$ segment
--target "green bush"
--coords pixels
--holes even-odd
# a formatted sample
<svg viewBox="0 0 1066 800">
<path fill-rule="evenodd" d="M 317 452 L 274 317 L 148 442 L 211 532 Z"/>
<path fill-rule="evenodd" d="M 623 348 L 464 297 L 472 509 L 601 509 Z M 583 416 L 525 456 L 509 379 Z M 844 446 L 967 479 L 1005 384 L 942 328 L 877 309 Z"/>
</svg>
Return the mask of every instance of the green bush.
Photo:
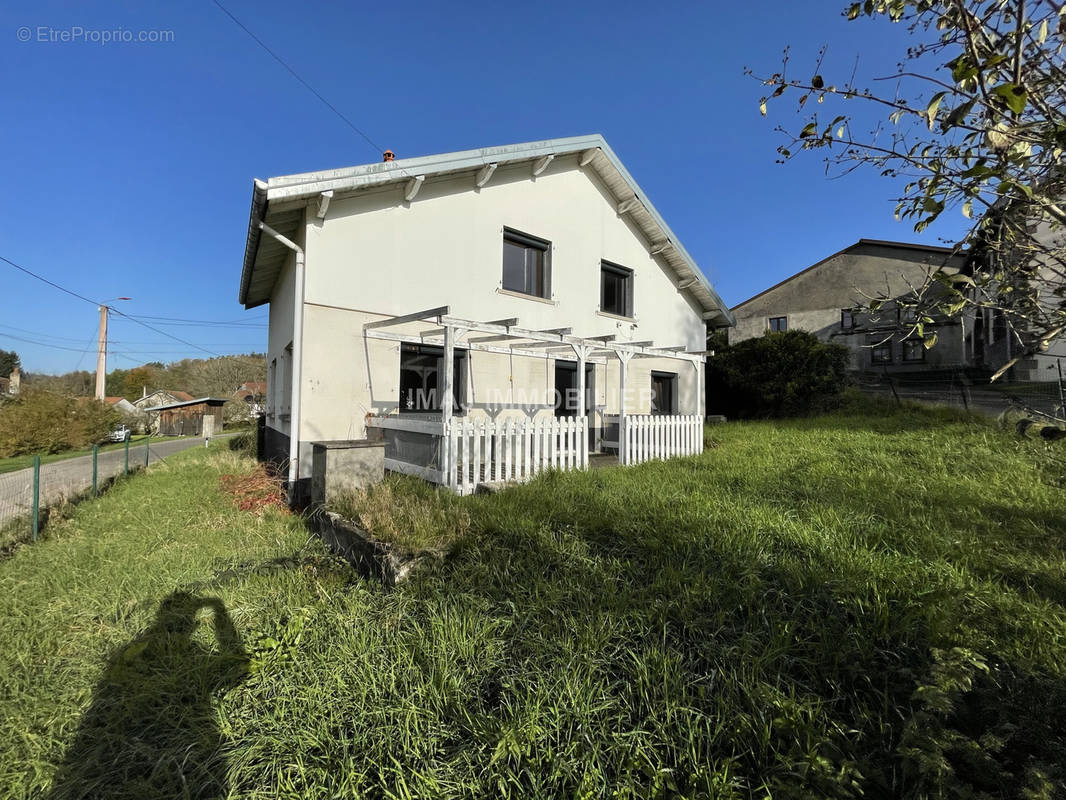
<svg viewBox="0 0 1066 800">
<path fill-rule="evenodd" d="M 0 458 L 33 453 L 48 454 L 84 447 L 102 441 L 121 418 L 118 412 L 105 404 L 90 398 L 73 398 L 27 387 L 18 397 L 0 406 Z"/>
<path fill-rule="evenodd" d="M 250 457 L 254 459 L 258 459 L 258 452 L 257 431 L 254 429 L 242 431 L 229 439 L 229 446 L 231 450 Z"/>
<path fill-rule="evenodd" d="M 813 334 L 798 329 L 779 333 L 773 332 L 723 348 L 707 364 L 708 409 L 710 413 L 722 413 L 732 417 L 751 418 L 800 416 L 831 409 L 838 405 L 847 384 L 846 371 L 848 352 L 844 346 L 823 343 Z"/>
</svg>

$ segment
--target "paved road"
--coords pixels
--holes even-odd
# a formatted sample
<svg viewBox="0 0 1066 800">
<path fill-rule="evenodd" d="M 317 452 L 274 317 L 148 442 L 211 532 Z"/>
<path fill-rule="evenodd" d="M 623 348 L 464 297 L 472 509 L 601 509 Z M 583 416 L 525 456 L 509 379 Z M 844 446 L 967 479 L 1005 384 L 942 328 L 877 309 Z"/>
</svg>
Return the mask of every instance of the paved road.
<svg viewBox="0 0 1066 800">
<path fill-rule="evenodd" d="M 92 455 L 87 455 L 44 464 L 40 467 L 40 505 L 46 507 L 90 489 L 92 484 Z M 13 518 L 30 513 L 32 506 L 32 467 L 0 475 L 0 527 Z M 149 463 L 155 463 L 175 453 L 204 444 L 203 438 L 182 439 L 152 439 L 149 448 Z M 102 485 L 105 481 L 122 473 L 125 466 L 125 450 L 119 449 L 98 453 L 98 482 Z M 145 444 L 140 441 L 129 447 L 130 471 L 145 464 Z M 233 434 L 222 434 L 220 438 Z"/>
</svg>

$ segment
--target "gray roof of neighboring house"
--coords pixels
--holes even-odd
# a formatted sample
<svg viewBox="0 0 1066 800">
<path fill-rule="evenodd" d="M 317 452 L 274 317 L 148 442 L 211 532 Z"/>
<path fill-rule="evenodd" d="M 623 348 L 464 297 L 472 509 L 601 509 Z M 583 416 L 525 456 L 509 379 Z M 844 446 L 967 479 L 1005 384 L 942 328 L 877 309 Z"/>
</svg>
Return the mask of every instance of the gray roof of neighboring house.
<svg viewBox="0 0 1066 800">
<path fill-rule="evenodd" d="M 627 212 L 653 246 L 668 244 L 658 256 L 673 272 L 680 288 L 695 298 L 712 324 L 736 324 L 733 316 L 696 263 L 688 253 L 601 135 L 590 135 L 478 149 L 279 177 L 254 182 L 239 296 L 239 302 L 250 308 L 268 302 L 274 282 L 288 255 L 287 248 L 269 237 L 262 241 L 259 223 L 264 222 L 288 238 L 295 238 L 307 200 L 329 191 L 341 195 L 421 176 L 435 176 L 476 171 L 491 164 L 501 165 L 571 154 L 582 154 L 620 204 L 635 200 L 635 206 Z"/>
<path fill-rule="evenodd" d="M 225 398 L 201 397 L 196 399 L 160 406 L 152 407 L 148 410 L 155 412 L 193 405 L 205 403 L 209 405 L 222 405 L 230 400 Z"/>
<path fill-rule="evenodd" d="M 871 247 L 881 247 L 894 249 L 920 251 L 949 256 L 965 257 L 964 253 L 956 253 L 955 249 L 950 247 L 872 239 L 860 238 L 858 241 L 824 258 L 760 292 L 733 306 L 730 311 L 734 311 L 801 276 L 814 270 L 833 259 L 859 249 Z"/>
</svg>

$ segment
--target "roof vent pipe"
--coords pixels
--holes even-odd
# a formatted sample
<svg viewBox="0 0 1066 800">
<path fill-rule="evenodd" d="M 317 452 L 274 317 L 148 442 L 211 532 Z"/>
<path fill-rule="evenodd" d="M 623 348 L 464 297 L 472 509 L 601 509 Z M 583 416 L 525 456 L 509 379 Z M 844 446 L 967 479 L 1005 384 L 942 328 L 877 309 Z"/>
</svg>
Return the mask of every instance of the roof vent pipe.
<svg viewBox="0 0 1066 800">
<path fill-rule="evenodd" d="M 383 154 L 383 162 L 391 162 L 395 160 L 395 156 L 394 152 L 390 150 L 386 150 Z"/>
</svg>

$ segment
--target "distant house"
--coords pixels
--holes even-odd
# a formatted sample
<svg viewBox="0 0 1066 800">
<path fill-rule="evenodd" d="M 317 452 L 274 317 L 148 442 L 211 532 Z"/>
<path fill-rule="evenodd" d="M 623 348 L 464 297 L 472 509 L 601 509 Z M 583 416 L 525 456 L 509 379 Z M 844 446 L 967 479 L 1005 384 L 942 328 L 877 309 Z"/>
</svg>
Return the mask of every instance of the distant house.
<svg viewBox="0 0 1066 800">
<path fill-rule="evenodd" d="M 107 405 L 111 406 L 125 415 L 134 415 L 139 413 L 139 409 L 132 403 L 123 397 L 110 397 L 104 397 L 104 401 Z"/>
<path fill-rule="evenodd" d="M 223 427 L 222 407 L 228 401 L 224 398 L 203 397 L 179 402 L 153 408 L 151 412 L 158 415 L 156 431 L 159 435 L 167 436 L 212 435 L 222 432 Z"/>
<path fill-rule="evenodd" d="M 878 240 L 862 239 L 731 308 L 738 324 L 728 334 L 730 343 L 762 335 L 768 331 L 807 330 L 825 341 L 845 345 L 851 353 L 850 368 L 854 371 L 922 371 L 963 368 L 989 372 L 1010 357 L 1011 344 L 1004 319 L 991 314 L 969 313 L 953 319 L 942 319 L 933 323 L 939 337 L 935 346 L 927 350 L 918 336 L 907 332 L 908 310 L 896 302 L 921 287 L 932 273 L 942 269 L 951 272 L 965 268 L 966 256 L 954 255 L 952 248 Z M 891 297 L 875 313 L 859 309 L 877 297 Z"/>
<path fill-rule="evenodd" d="M 234 393 L 234 398 L 239 401 L 239 406 L 241 413 L 233 415 L 245 418 L 254 417 L 266 412 L 267 382 L 246 382 L 241 384 Z"/>
<path fill-rule="evenodd" d="M 18 395 L 20 391 L 21 377 L 21 373 L 19 367 L 15 367 L 7 378 L 0 377 L 0 395 L 7 395 L 11 396 Z"/>
<path fill-rule="evenodd" d="M 132 402 L 136 409 L 147 414 L 146 427 L 148 432 L 153 433 L 158 430 L 159 415 L 155 409 L 164 406 L 190 401 L 194 399 L 192 395 L 186 392 L 178 390 L 171 390 L 159 389 L 149 393 L 145 390 L 144 395 Z"/>
</svg>

